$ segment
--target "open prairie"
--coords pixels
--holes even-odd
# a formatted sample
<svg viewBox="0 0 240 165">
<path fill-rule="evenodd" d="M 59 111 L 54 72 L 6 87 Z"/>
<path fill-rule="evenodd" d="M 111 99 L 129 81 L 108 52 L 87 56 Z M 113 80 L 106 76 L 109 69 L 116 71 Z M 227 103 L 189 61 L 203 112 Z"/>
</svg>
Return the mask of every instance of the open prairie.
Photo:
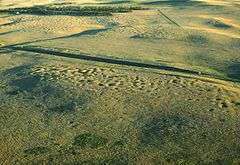
<svg viewBox="0 0 240 165">
<path fill-rule="evenodd" d="M 88 164 L 92 165 L 157 164 L 240 164 L 240 0 L 13 0 L 0 0 L 0 164 L 6 165 L 15 164 Z"/>
</svg>

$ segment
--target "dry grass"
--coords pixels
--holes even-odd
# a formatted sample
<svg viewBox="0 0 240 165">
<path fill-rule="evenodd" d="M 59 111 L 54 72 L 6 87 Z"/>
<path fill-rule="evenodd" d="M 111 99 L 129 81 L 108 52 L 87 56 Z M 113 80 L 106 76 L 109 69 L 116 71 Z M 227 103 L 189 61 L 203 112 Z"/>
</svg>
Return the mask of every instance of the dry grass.
<svg viewBox="0 0 240 165">
<path fill-rule="evenodd" d="M 239 147 L 240 87 L 239 28 L 238 11 L 236 7 L 236 2 L 222 1 L 195 2 L 190 0 L 182 2 L 170 1 L 149 3 L 133 2 L 122 3 L 98 1 L 98 6 L 91 1 L 73 1 L 62 4 L 49 5 L 45 8 L 33 7 L 32 2 L 21 0 L 13 4 L 8 1 L 4 0 L 0 8 L 11 13 L 1 13 L 0 26 L 1 47 L 0 52 L 0 161 L 4 164 L 165 164 L 236 164 L 240 162 Z M 76 10 L 84 9 L 86 13 L 94 11 L 94 15 L 74 16 L 70 14 Z M 133 4 L 141 8 L 152 8 L 148 10 L 135 10 L 131 12 L 121 13 L 122 9 L 128 9 Z M 163 66 L 156 69 L 132 65 L 136 63 Z M 120 65 L 116 62 L 108 63 L 102 59 L 109 59 L 126 62 L 133 61 L 127 65 Z M 90 2 L 91 8 L 76 7 L 80 3 Z M 84 61 L 85 55 L 93 60 Z M 164 70 L 164 67 L 177 69 Z M 43 0 L 39 5 L 47 4 Z M 187 69 L 191 72 L 181 72 Z M 10 12 L 19 12 L 17 15 Z"/>
</svg>

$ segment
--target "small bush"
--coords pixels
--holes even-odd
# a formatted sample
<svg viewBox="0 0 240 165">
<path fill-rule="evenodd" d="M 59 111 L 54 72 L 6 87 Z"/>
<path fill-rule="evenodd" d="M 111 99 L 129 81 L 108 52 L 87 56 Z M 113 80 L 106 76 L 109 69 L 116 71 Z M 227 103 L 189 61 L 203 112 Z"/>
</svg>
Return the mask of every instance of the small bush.
<svg viewBox="0 0 240 165">
<path fill-rule="evenodd" d="M 86 133 L 79 135 L 74 138 L 74 143 L 73 143 L 75 146 L 79 146 L 83 148 L 97 148 L 105 145 L 108 141 L 107 139 L 97 135 L 89 133 Z"/>
</svg>

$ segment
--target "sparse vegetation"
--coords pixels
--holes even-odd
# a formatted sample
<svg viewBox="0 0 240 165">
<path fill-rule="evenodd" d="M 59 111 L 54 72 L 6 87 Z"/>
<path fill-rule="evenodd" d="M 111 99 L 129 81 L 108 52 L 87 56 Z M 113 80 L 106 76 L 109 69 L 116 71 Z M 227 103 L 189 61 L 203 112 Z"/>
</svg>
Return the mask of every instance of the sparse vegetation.
<svg viewBox="0 0 240 165">
<path fill-rule="evenodd" d="M 189 43 L 200 44 L 207 44 L 208 43 L 208 39 L 206 37 L 199 35 L 189 35 L 188 37 L 187 35 L 186 41 L 191 42 Z"/>
<path fill-rule="evenodd" d="M 240 60 L 239 11 L 235 2 L 228 0 L 198 0 L 138 1 L 128 0 L 106 1 L 107 0 L 56 1 L 50 4 L 48 0 L 35 1 L 21 0 L 17 1 L 3 0 L 0 4 L 0 157 L 0 164 L 89 164 L 93 165 L 162 164 L 240 164 L 240 139 L 239 135 L 240 119 Z"/>
</svg>

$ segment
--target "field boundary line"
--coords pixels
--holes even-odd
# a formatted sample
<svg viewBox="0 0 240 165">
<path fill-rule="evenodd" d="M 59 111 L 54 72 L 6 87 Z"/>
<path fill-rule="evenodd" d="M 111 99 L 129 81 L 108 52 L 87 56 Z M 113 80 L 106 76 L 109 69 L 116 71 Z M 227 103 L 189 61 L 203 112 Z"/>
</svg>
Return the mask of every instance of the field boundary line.
<svg viewBox="0 0 240 165">
<path fill-rule="evenodd" d="M 165 18 L 173 24 L 179 27 L 181 27 L 178 23 L 169 17 L 165 14 L 159 9 L 157 11 Z"/>
</svg>

